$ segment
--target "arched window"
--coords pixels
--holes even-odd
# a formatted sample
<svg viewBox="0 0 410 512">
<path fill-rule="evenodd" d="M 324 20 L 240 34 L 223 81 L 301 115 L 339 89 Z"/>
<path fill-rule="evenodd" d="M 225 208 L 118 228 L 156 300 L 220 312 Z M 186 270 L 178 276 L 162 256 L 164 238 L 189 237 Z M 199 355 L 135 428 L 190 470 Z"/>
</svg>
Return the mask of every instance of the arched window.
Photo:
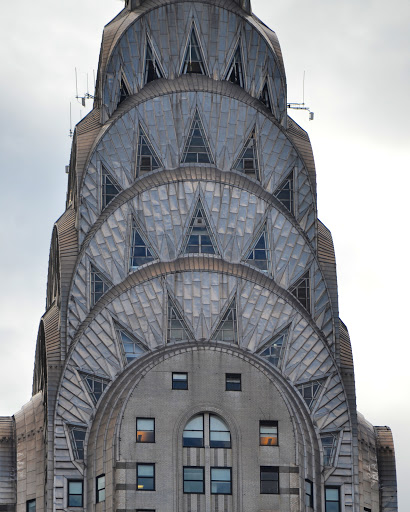
<svg viewBox="0 0 410 512">
<path fill-rule="evenodd" d="M 201 414 L 194 416 L 186 425 L 183 434 L 183 447 L 204 447 L 204 416 Z"/>
<path fill-rule="evenodd" d="M 226 424 L 217 416 L 210 414 L 210 448 L 231 448 L 231 439 L 230 432 Z"/>
<path fill-rule="evenodd" d="M 208 446 L 212 448 L 231 448 L 231 437 L 229 429 L 224 421 L 218 416 L 213 414 L 205 413 L 203 414 L 199 414 L 191 418 L 187 423 L 183 432 L 183 446 L 188 448 L 191 447 L 201 447 Z"/>
</svg>

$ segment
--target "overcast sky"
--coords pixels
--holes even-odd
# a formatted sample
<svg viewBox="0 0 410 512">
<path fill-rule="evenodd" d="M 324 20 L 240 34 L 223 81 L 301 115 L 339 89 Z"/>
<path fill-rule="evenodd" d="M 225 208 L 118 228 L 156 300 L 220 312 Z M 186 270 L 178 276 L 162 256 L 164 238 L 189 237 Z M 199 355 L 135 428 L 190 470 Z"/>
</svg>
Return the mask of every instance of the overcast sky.
<svg viewBox="0 0 410 512">
<path fill-rule="evenodd" d="M 305 101 L 315 113 L 315 121 L 309 122 L 307 113 L 289 112 L 310 133 L 317 167 L 319 217 L 333 233 L 338 269 L 340 316 L 350 330 L 355 363 L 358 409 L 375 425 L 392 426 L 397 452 L 400 510 L 410 510 L 410 487 L 405 479 L 410 473 L 410 444 L 407 439 L 410 420 L 410 336 L 406 322 L 409 317 L 409 235 L 408 220 L 410 180 L 410 2 L 406 0 L 347 0 L 337 2 L 328 0 L 253 0 L 253 11 L 278 34 L 283 52 L 288 82 L 288 101 L 302 102 L 302 78 L 306 70 Z M 35 344 L 40 317 L 44 313 L 49 246 L 53 222 L 64 212 L 67 177 L 64 171 L 70 155 L 69 108 L 72 101 L 74 124 L 87 112 L 75 100 L 74 67 L 79 69 L 80 94 L 85 92 L 87 72 L 90 86 L 97 66 L 102 28 L 123 6 L 122 0 L 19 0 L 3 0 L 0 39 L 0 166 L 2 190 L 0 202 L 0 284 L 0 415 L 13 415 L 30 397 Z"/>
</svg>

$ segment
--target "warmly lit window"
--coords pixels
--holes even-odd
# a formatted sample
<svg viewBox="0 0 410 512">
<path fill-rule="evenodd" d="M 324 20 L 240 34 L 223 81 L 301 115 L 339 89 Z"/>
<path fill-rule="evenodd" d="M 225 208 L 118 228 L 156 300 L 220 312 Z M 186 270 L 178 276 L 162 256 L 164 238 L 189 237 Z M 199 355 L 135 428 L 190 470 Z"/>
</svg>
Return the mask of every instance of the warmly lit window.
<svg viewBox="0 0 410 512">
<path fill-rule="evenodd" d="M 278 446 L 278 421 L 260 421 L 260 446 Z"/>
<path fill-rule="evenodd" d="M 230 432 L 226 424 L 218 417 L 214 415 L 210 415 L 210 448 L 231 448 L 231 439 Z"/>
<path fill-rule="evenodd" d="M 105 501 L 105 475 L 101 475 L 97 477 L 96 482 L 96 502 L 99 503 Z"/>
<path fill-rule="evenodd" d="M 309 480 L 305 480 L 305 504 L 308 508 L 309 507 L 313 508 L 313 483 Z"/>
<path fill-rule="evenodd" d="M 142 491 L 155 491 L 155 464 L 137 463 L 137 490 Z"/>
<path fill-rule="evenodd" d="M 186 425 L 183 434 L 183 447 L 204 447 L 204 419 L 203 415 L 195 415 Z"/>
<path fill-rule="evenodd" d="M 262 466 L 260 469 L 260 490 L 261 494 L 279 494 L 279 471 L 278 467 Z"/>
<path fill-rule="evenodd" d="M 232 494 L 232 469 L 224 467 L 225 468 L 217 468 L 213 467 L 215 468 L 211 468 L 211 494 Z"/>
<path fill-rule="evenodd" d="M 340 488 L 336 487 L 326 487 L 325 490 L 325 512 L 340 512 Z"/>
<path fill-rule="evenodd" d="M 34 499 L 30 500 L 29 499 L 26 503 L 26 511 L 29 512 L 36 512 L 36 500 Z"/>
<path fill-rule="evenodd" d="M 183 467 L 183 489 L 184 493 L 191 494 L 204 494 L 204 467 Z"/>
<path fill-rule="evenodd" d="M 226 374 L 226 390 L 229 391 L 241 391 L 241 374 Z"/>
<path fill-rule="evenodd" d="M 155 420 L 151 418 L 137 418 L 136 422 L 137 424 L 137 436 L 136 443 L 155 443 Z"/>
<path fill-rule="evenodd" d="M 187 390 L 188 388 L 188 374 L 186 373 L 178 373 L 174 372 L 176 373 L 172 373 L 172 389 L 179 390 Z"/>
<path fill-rule="evenodd" d="M 83 481 L 79 481 L 69 480 L 68 483 L 68 507 L 83 507 Z"/>
</svg>

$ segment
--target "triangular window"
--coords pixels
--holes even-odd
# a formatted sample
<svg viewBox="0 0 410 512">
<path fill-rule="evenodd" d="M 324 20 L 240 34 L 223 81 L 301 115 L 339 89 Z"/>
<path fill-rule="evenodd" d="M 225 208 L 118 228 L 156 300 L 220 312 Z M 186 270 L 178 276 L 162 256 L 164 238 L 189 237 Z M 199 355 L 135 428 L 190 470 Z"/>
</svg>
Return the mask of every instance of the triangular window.
<svg viewBox="0 0 410 512">
<path fill-rule="evenodd" d="M 194 27 L 192 27 L 191 33 L 189 39 L 185 55 L 183 69 L 183 74 L 201 74 L 205 75 L 206 73 L 200 47 L 198 43 L 198 39 Z"/>
<path fill-rule="evenodd" d="M 293 171 L 281 184 L 276 191 L 274 195 L 293 215 L 294 212 L 294 186 Z"/>
<path fill-rule="evenodd" d="M 269 252 L 267 235 L 265 226 L 262 232 L 256 240 L 247 257 L 245 261 L 250 264 L 258 268 L 263 271 L 268 271 L 269 267 Z"/>
<path fill-rule="evenodd" d="M 266 81 L 260 95 L 259 100 L 260 101 L 270 110 L 272 111 L 272 105 L 268 86 L 268 82 Z"/>
<path fill-rule="evenodd" d="M 313 381 L 311 382 L 305 383 L 297 386 L 298 389 L 305 401 L 308 407 L 312 410 L 316 403 L 322 387 L 321 381 Z"/>
<path fill-rule="evenodd" d="M 324 466 L 333 466 L 336 445 L 337 437 L 334 433 L 324 433 L 320 435 L 323 449 L 323 462 Z"/>
<path fill-rule="evenodd" d="M 200 200 L 199 199 L 190 223 L 185 245 L 184 253 L 211 254 L 218 254 L 218 250 L 207 219 L 204 209 Z"/>
<path fill-rule="evenodd" d="M 163 77 L 160 67 L 158 65 L 155 53 L 154 53 L 147 38 L 146 49 L 145 67 L 144 80 L 145 85 L 150 82 Z"/>
<path fill-rule="evenodd" d="M 90 295 L 91 301 L 91 305 L 94 306 L 98 301 L 110 288 L 111 284 L 105 276 L 91 264 L 90 271 L 90 281 L 91 291 Z"/>
<path fill-rule="evenodd" d="M 130 251 L 130 270 L 134 269 L 152 261 L 156 259 L 153 251 L 148 245 L 142 237 L 138 230 L 137 225 L 134 220 L 132 228 L 132 233 Z"/>
<path fill-rule="evenodd" d="M 271 364 L 278 367 L 280 363 L 283 353 L 284 348 L 287 340 L 288 331 L 287 330 L 277 335 L 269 342 L 264 347 L 259 353 L 260 356 L 265 359 Z"/>
<path fill-rule="evenodd" d="M 168 308 L 167 331 L 167 342 L 185 341 L 192 340 L 193 336 L 190 330 L 185 321 L 182 314 L 177 306 L 170 296 L 168 294 Z"/>
<path fill-rule="evenodd" d="M 304 307 L 308 311 L 310 311 L 310 304 L 311 300 L 310 293 L 310 276 L 308 270 L 289 290 L 299 301 Z"/>
<path fill-rule="evenodd" d="M 122 346 L 125 359 L 127 364 L 131 363 L 136 359 L 142 356 L 146 351 L 142 344 L 136 340 L 136 338 L 120 325 L 115 322 L 115 326 L 117 334 Z"/>
<path fill-rule="evenodd" d="M 231 302 L 223 316 L 214 333 L 211 340 L 218 341 L 223 341 L 233 343 L 238 343 L 237 334 L 237 318 L 236 299 L 234 298 Z"/>
<path fill-rule="evenodd" d="M 96 404 L 99 400 L 104 391 L 108 385 L 110 381 L 101 377 L 94 375 L 86 374 L 82 374 L 82 379 L 85 384 L 87 390 L 92 399 L 93 403 Z"/>
<path fill-rule="evenodd" d="M 115 180 L 109 173 L 103 165 L 101 169 L 102 175 L 102 210 L 120 193 L 122 189 Z"/>
<path fill-rule="evenodd" d="M 84 445 L 86 434 L 86 429 L 79 427 L 70 427 L 70 435 L 73 453 L 75 460 L 84 460 Z"/>
<path fill-rule="evenodd" d="M 140 126 L 139 137 L 137 155 L 137 162 L 136 177 L 138 177 L 145 173 L 155 170 L 162 167 L 161 161 L 156 154 L 148 138 Z"/>
<path fill-rule="evenodd" d="M 121 78 L 119 96 L 119 100 L 117 106 L 123 102 L 130 94 L 128 87 L 125 81 L 123 75 Z"/>
<path fill-rule="evenodd" d="M 242 172 L 248 176 L 259 180 L 259 166 L 256 143 L 256 137 L 255 130 L 253 130 L 240 154 L 233 167 L 233 169 Z"/>
<path fill-rule="evenodd" d="M 189 135 L 185 146 L 182 163 L 214 163 L 204 131 L 201 120 L 197 111 L 196 110 L 190 129 Z"/>
<path fill-rule="evenodd" d="M 241 53 L 240 44 L 239 42 L 226 75 L 226 80 L 243 87 L 244 85 L 243 69 L 242 58 Z"/>
</svg>

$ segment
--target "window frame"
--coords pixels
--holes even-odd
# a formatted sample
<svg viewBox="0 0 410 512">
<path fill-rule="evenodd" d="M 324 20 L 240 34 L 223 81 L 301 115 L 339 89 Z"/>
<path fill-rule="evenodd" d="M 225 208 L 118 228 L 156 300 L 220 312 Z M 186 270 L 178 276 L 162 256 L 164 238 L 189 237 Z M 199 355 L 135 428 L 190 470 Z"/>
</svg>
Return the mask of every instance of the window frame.
<svg viewBox="0 0 410 512">
<path fill-rule="evenodd" d="M 26 501 L 26 512 L 36 512 L 36 498 L 33 499 L 27 500 Z M 30 508 L 30 504 L 33 504 L 34 502 L 34 510 Z"/>
<path fill-rule="evenodd" d="M 259 423 L 259 446 L 278 447 L 279 445 L 279 427 L 278 423 L 280 423 L 276 420 L 260 420 Z M 262 431 L 260 430 L 264 427 L 262 426 L 267 426 L 276 427 L 276 444 L 262 444 L 261 440 L 262 436 Z"/>
<path fill-rule="evenodd" d="M 69 479 L 67 485 L 67 508 L 83 508 L 84 506 L 84 481 L 80 479 Z M 70 493 L 70 484 L 73 483 L 81 483 L 81 505 L 71 505 L 70 502 L 70 496 L 80 496 L 80 494 L 76 494 Z"/>
<path fill-rule="evenodd" d="M 210 485 L 211 495 L 232 495 L 232 467 L 218 466 L 211 466 L 210 469 Z M 224 493 L 226 492 L 213 492 L 212 487 L 213 482 L 227 482 L 229 481 L 221 480 L 215 480 L 212 478 L 212 474 L 213 470 L 229 470 L 230 476 L 229 478 L 230 492 Z"/>
<path fill-rule="evenodd" d="M 105 474 L 102 474 L 96 477 L 96 503 L 101 503 L 105 501 L 106 497 L 106 485 Z M 100 490 L 99 486 L 99 482 L 103 477 L 104 479 L 104 485 Z M 100 496 L 101 491 L 104 491 L 104 495 L 103 500 Z"/>
<path fill-rule="evenodd" d="M 175 390 L 181 391 L 182 390 L 188 390 L 188 372 L 172 372 L 172 389 Z M 178 382 L 177 380 L 174 379 L 174 375 L 184 375 L 186 376 L 186 380 L 184 381 L 179 381 L 179 382 L 183 382 L 186 383 L 186 387 L 177 387 L 175 386 L 176 382 Z"/>
<path fill-rule="evenodd" d="M 183 448 L 204 448 L 205 446 L 205 413 L 200 413 L 193 416 L 187 421 L 183 430 L 182 441 Z M 185 445 L 185 439 L 192 439 L 189 437 L 185 438 L 185 432 L 202 432 L 202 438 L 191 438 L 194 439 L 202 439 L 202 444 L 198 446 L 199 445 Z M 201 416 L 202 420 L 202 430 L 191 430 L 193 429 L 188 430 L 186 427 L 193 419 Z"/>
<path fill-rule="evenodd" d="M 155 418 L 137 417 L 136 420 L 136 443 L 141 444 L 151 444 L 156 442 L 155 435 Z M 146 430 L 138 429 L 138 421 L 140 420 L 152 420 L 153 422 L 153 430 L 151 431 Z M 147 433 L 152 432 L 153 438 L 153 440 L 146 440 L 146 441 L 138 439 L 138 432 L 145 432 Z"/>
<path fill-rule="evenodd" d="M 280 494 L 280 486 L 279 467 L 277 466 L 260 466 L 260 494 L 276 494 L 274 495 Z M 277 482 L 277 492 L 266 492 L 262 490 L 262 483 L 267 481 L 270 482 Z M 271 479 L 262 479 L 263 472 L 264 473 L 274 473 L 276 472 L 277 474 L 277 480 Z"/>
<path fill-rule="evenodd" d="M 307 479 L 305 479 L 305 505 L 308 507 L 313 508 L 314 506 L 314 497 L 313 493 L 314 491 L 313 487 L 313 483 L 311 480 Z M 309 484 L 310 488 L 310 495 L 307 491 L 307 484 Z"/>
<path fill-rule="evenodd" d="M 230 391 L 241 392 L 242 390 L 242 374 L 238 373 L 226 373 L 225 376 L 225 391 Z M 239 387 L 240 388 L 236 389 L 233 387 L 228 387 L 231 386 L 235 386 L 236 384 L 232 382 L 236 379 L 239 380 Z"/>
<path fill-rule="evenodd" d="M 183 494 L 205 494 L 205 467 L 203 466 L 183 466 L 183 479 L 182 477 L 183 485 Z M 187 480 L 185 477 L 185 469 L 201 469 L 202 471 L 202 492 L 196 492 L 186 491 L 185 488 L 185 482 L 197 482 L 201 480 Z"/>
<path fill-rule="evenodd" d="M 156 490 L 156 478 L 155 463 L 137 463 L 136 468 L 136 491 L 139 492 L 152 492 Z M 152 489 L 139 488 L 139 479 L 141 478 L 152 478 L 153 485 Z M 139 473 L 139 467 L 143 467 L 142 466 L 148 467 L 152 467 L 153 469 L 153 477 L 139 476 L 138 471 Z"/>
<path fill-rule="evenodd" d="M 338 507 L 338 508 L 337 512 L 341 512 L 341 490 L 340 486 L 334 485 L 328 485 L 330 486 L 325 486 L 325 512 L 327 512 L 327 504 L 330 503 L 337 503 Z M 337 490 L 338 494 L 338 500 L 336 501 L 327 499 L 326 492 L 328 490 Z"/>
<path fill-rule="evenodd" d="M 231 432 L 229 427 L 223 419 L 218 415 L 212 413 L 208 413 L 208 421 L 209 443 L 209 447 L 215 449 L 232 449 L 232 439 Z M 212 439 L 212 433 L 218 433 L 227 432 L 229 435 L 229 446 L 218 446 L 214 444 L 219 442 L 218 440 Z M 212 417 L 214 417 L 221 422 L 225 426 L 227 430 L 217 430 L 212 428 L 211 425 Z M 205 436 L 205 431 L 204 434 Z"/>
</svg>

